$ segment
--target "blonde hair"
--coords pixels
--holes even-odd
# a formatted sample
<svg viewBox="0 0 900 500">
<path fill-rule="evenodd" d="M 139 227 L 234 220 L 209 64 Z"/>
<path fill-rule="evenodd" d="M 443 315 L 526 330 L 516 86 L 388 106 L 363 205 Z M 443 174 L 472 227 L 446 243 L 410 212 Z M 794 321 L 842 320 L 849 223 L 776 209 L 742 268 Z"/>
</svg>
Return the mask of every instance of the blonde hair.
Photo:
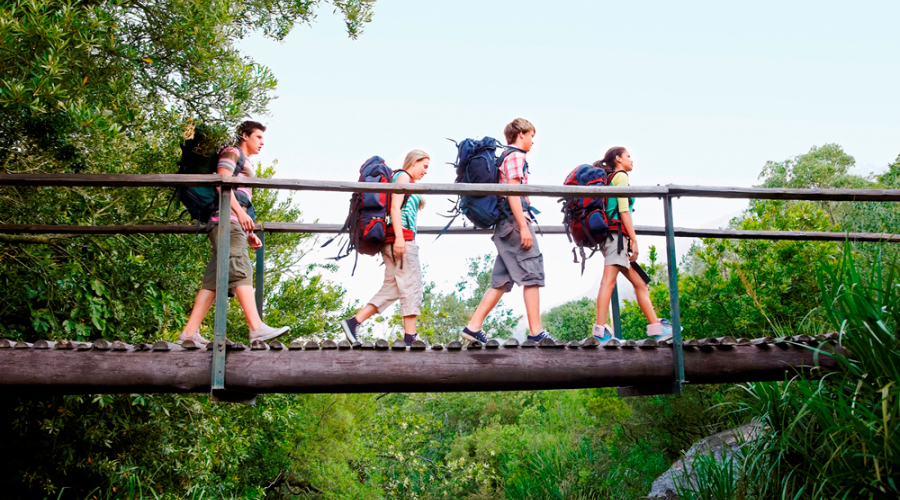
<svg viewBox="0 0 900 500">
<path fill-rule="evenodd" d="M 421 150 L 416 149 L 411 151 L 407 154 L 403 163 L 402 170 L 407 170 L 415 164 L 420 161 L 424 159 L 430 159 L 430 156 L 425 152 Z"/>
<path fill-rule="evenodd" d="M 418 162 L 425 159 L 430 159 L 430 155 L 424 151 L 416 149 L 409 152 L 405 158 L 403 163 L 402 170 L 406 171 Z M 424 208 L 425 204 L 425 200 L 420 195 L 418 209 Z"/>
<path fill-rule="evenodd" d="M 536 130 L 533 124 L 525 118 L 517 118 L 505 126 L 504 133 L 508 145 L 514 143 L 518 137 L 520 133 L 528 133 Z"/>
</svg>

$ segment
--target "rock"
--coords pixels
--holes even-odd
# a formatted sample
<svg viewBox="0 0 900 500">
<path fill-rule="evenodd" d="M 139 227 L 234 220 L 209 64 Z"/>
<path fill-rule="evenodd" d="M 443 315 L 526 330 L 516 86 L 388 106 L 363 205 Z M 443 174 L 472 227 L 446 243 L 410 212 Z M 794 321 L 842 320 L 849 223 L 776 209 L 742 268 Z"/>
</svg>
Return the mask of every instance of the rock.
<svg viewBox="0 0 900 500">
<path fill-rule="evenodd" d="M 693 444 L 680 460 L 675 462 L 672 467 L 655 480 L 650 491 L 646 497 L 650 499 L 678 500 L 674 481 L 683 479 L 686 470 L 691 471 L 694 459 L 698 455 L 708 455 L 712 453 L 718 460 L 729 459 L 741 445 L 755 437 L 759 430 L 759 424 L 751 423 L 742 426 L 724 431 L 702 439 Z M 695 474 L 689 474 L 689 480 L 692 485 L 696 482 Z"/>
</svg>

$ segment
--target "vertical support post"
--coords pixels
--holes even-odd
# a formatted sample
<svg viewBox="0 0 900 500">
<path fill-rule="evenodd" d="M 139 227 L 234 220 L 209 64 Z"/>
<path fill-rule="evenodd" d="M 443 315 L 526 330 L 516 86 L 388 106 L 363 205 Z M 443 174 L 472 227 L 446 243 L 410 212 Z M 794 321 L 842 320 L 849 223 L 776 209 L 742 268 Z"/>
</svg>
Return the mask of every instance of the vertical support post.
<svg viewBox="0 0 900 500">
<path fill-rule="evenodd" d="M 681 332 L 679 298 L 678 289 L 677 264 L 674 237 L 674 228 L 671 197 L 667 195 L 664 199 L 666 242 L 670 302 L 671 320 L 673 331 L 672 347 L 674 363 L 675 381 L 673 389 L 673 393 L 681 393 L 683 383 L 685 383 L 683 349 Z"/>
<path fill-rule="evenodd" d="M 612 293 L 611 300 L 612 311 L 612 315 L 614 334 L 615 338 L 620 340 L 623 339 L 620 317 L 619 299 L 618 288 L 616 284 Z"/>
<path fill-rule="evenodd" d="M 256 305 L 260 319 L 263 319 L 264 278 L 265 266 L 265 233 L 262 227 L 259 233 L 259 237 L 262 246 L 256 251 L 256 274 L 255 283 L 256 287 L 255 291 Z"/>
<path fill-rule="evenodd" d="M 224 389 L 224 383 L 226 352 L 226 331 L 229 273 L 230 243 L 230 219 L 232 190 L 223 186 L 220 195 L 220 220 L 218 226 L 216 284 L 214 335 L 213 342 L 212 371 L 211 390 L 215 392 Z"/>
</svg>

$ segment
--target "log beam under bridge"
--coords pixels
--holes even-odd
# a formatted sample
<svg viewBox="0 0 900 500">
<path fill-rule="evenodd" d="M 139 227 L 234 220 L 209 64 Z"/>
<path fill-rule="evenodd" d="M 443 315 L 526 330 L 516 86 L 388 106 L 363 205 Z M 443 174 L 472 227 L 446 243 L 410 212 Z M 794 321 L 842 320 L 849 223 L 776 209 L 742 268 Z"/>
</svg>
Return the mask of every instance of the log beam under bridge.
<svg viewBox="0 0 900 500">
<path fill-rule="evenodd" d="M 352 346 L 347 341 L 296 341 L 287 346 L 279 342 L 229 345 L 224 382 L 228 390 L 253 394 L 282 393 L 446 392 L 567 389 L 624 386 L 662 386 L 674 382 L 671 344 L 652 340 L 598 342 L 590 337 L 582 342 L 536 344 L 530 340 L 520 345 L 515 339 L 464 346 L 458 342 L 427 347 L 421 341 L 409 349 L 399 341 L 392 345 L 383 340 Z M 166 342 L 131 345 L 100 340 L 91 343 L 38 341 L 33 344 L 0 339 L 0 394 L 173 393 L 210 392 L 211 351 L 188 342 L 183 347 Z M 833 351 L 837 334 L 822 336 L 749 339 L 729 337 L 685 340 L 684 358 L 686 379 L 692 384 L 704 384 L 783 380 L 786 376 L 802 373 L 814 376 L 837 368 L 834 358 L 824 353 Z"/>
</svg>

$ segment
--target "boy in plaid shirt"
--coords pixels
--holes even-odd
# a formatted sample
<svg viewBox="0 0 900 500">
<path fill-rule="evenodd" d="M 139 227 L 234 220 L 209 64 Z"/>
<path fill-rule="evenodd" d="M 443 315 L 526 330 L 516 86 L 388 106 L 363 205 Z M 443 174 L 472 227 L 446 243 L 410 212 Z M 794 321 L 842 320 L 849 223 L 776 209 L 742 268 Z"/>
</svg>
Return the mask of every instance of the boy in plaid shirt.
<svg viewBox="0 0 900 500">
<path fill-rule="evenodd" d="M 544 286 L 544 275 L 543 258 L 536 241 L 527 197 L 511 196 L 501 200 L 501 204 L 510 215 L 495 224 L 492 239 L 498 251 L 491 278 L 491 283 L 474 314 L 460 335 L 470 342 L 475 341 L 486 342 L 487 338 L 482 329 L 483 322 L 505 293 L 511 291 L 514 283 L 522 286 L 529 329 L 528 340 L 540 341 L 546 338 L 553 340 L 541 326 L 539 298 L 539 288 Z M 536 129 L 532 123 L 522 118 L 517 118 L 506 126 L 504 132 L 510 151 L 506 156 L 501 166 L 499 184 L 528 184 L 528 166 L 525 155 L 531 150 Z"/>
</svg>

